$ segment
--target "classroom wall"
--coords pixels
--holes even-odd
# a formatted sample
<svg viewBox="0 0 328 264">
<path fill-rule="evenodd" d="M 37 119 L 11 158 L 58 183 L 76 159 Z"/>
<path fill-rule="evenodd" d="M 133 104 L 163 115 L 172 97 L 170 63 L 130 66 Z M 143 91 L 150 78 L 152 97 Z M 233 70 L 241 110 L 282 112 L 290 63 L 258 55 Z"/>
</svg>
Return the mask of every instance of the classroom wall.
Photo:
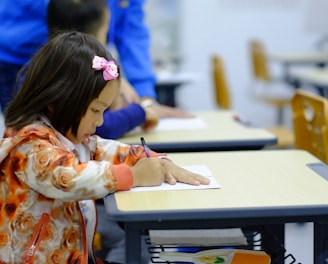
<svg viewBox="0 0 328 264">
<path fill-rule="evenodd" d="M 249 93 L 252 83 L 248 43 L 251 38 L 261 39 L 266 45 L 268 52 L 307 50 L 315 48 L 316 41 L 321 37 L 321 32 L 310 32 L 306 26 L 304 1 L 300 0 L 220 0 L 180 0 L 166 2 L 172 6 L 166 8 L 167 13 L 176 15 L 168 19 L 172 41 L 168 43 L 182 59 L 181 70 L 196 73 L 200 76 L 198 80 L 180 87 L 177 92 L 178 102 L 181 107 L 188 110 L 207 110 L 216 108 L 213 96 L 213 88 L 211 76 L 210 61 L 211 54 L 217 53 L 222 56 L 225 62 L 227 76 L 229 84 L 232 90 L 234 109 L 239 112 L 258 125 L 266 127 L 273 125 L 275 121 L 275 109 L 260 102 L 254 101 Z M 152 35 L 156 34 L 156 20 L 148 15 L 148 20 L 150 24 Z M 282 72 L 280 65 L 276 63 L 271 63 L 273 75 L 278 75 Z M 149 0 L 148 6 L 152 6 L 151 13 L 155 13 L 155 0 Z M 290 124 L 290 108 L 287 112 L 287 124 Z M 158 50 L 159 42 L 155 42 Z"/>
</svg>

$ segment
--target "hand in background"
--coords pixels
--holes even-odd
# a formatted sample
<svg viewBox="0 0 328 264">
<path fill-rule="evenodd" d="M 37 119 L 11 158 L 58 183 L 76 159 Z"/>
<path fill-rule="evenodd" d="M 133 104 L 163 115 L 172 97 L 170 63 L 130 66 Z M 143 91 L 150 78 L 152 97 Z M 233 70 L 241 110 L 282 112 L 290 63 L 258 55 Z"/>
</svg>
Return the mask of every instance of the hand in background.
<svg viewBox="0 0 328 264">
<path fill-rule="evenodd" d="M 169 117 L 184 118 L 189 118 L 194 117 L 194 115 L 178 108 L 164 105 L 158 103 L 152 98 L 147 97 L 143 97 L 142 99 L 141 97 L 141 105 L 144 105 L 151 106 L 154 111 L 156 111 L 160 117 L 161 118 Z"/>
<path fill-rule="evenodd" d="M 131 86 L 125 78 L 122 78 L 121 81 L 120 93 L 113 102 L 110 107 L 111 110 L 116 110 L 124 107 L 130 103 L 140 103 L 142 106 L 142 102 L 149 101 L 151 100 L 153 102 L 151 105 L 153 109 L 153 113 L 155 111 L 160 118 L 166 117 L 187 118 L 195 117 L 192 114 L 178 108 L 164 105 L 158 104 L 154 99 L 146 97 L 141 99 L 137 94 L 133 87 Z M 146 123 L 145 130 L 149 130 L 158 124 L 158 120 L 155 125 L 155 119 L 154 114 L 148 114 L 149 118 L 148 118 Z M 149 106 L 149 104 L 146 105 Z"/>
<path fill-rule="evenodd" d="M 190 118 L 195 116 L 192 114 L 175 107 L 172 107 L 164 105 L 159 104 L 155 104 L 153 107 L 158 113 L 159 114 L 161 118 L 167 117 L 186 118 Z"/>
<path fill-rule="evenodd" d="M 157 111 L 151 106 L 147 107 L 144 107 L 145 112 L 146 116 L 146 120 L 144 124 L 140 128 L 146 132 L 149 131 L 153 129 L 158 125 L 160 118 L 160 117 Z"/>
</svg>

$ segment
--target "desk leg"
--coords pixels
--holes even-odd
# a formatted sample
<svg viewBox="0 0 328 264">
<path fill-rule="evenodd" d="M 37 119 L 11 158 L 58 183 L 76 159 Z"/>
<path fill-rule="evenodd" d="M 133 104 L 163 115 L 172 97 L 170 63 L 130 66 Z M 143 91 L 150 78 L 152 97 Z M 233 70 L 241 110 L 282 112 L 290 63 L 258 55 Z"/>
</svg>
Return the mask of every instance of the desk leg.
<svg viewBox="0 0 328 264">
<path fill-rule="evenodd" d="M 314 225 L 314 264 L 327 264 L 328 262 L 328 222 L 315 222 Z"/>
<path fill-rule="evenodd" d="M 289 72 L 290 64 L 288 63 L 284 63 L 283 66 L 283 78 L 284 82 L 290 85 L 295 89 L 301 88 L 300 87 L 300 81 L 297 79 L 291 77 Z"/>
<path fill-rule="evenodd" d="M 141 252 L 141 236 L 142 232 L 138 229 L 134 229 L 126 225 L 125 226 L 125 240 L 126 238 L 125 245 L 125 249 L 126 263 L 133 264 L 140 264 L 142 263 Z"/>
<path fill-rule="evenodd" d="M 327 98 L 328 96 L 327 91 L 327 87 L 318 85 L 313 85 L 314 87 L 317 91 L 319 95 Z"/>
<path fill-rule="evenodd" d="M 277 225 L 272 225 L 264 226 L 261 231 L 262 235 L 262 249 L 271 255 L 272 260 L 272 263 L 283 263 L 283 261 L 285 257 L 285 225 L 283 224 L 275 224 Z"/>
<path fill-rule="evenodd" d="M 286 83 L 290 83 L 289 69 L 289 65 L 288 63 L 284 63 L 282 66 L 283 70 L 283 78 Z"/>
<path fill-rule="evenodd" d="M 158 100 L 159 103 L 165 105 L 173 107 L 176 107 L 177 105 L 175 96 L 175 92 L 176 88 L 180 85 L 174 84 L 168 84 L 164 85 L 156 85 L 156 89 Z"/>
</svg>

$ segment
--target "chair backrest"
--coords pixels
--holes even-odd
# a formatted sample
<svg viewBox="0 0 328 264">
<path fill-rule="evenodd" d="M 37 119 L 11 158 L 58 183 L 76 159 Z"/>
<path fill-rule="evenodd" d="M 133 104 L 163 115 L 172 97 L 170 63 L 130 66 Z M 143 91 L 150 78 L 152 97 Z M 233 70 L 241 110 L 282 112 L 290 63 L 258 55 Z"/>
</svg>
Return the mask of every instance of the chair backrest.
<svg viewBox="0 0 328 264">
<path fill-rule="evenodd" d="M 268 68 L 267 58 L 266 51 L 264 45 L 261 41 L 257 40 L 251 40 L 249 46 L 252 64 L 253 75 L 255 79 L 267 82 L 270 81 L 270 76 Z"/>
<path fill-rule="evenodd" d="M 212 67 L 213 81 L 215 90 L 215 94 L 216 102 L 219 107 L 223 109 L 230 109 L 231 107 L 231 103 L 230 92 L 225 75 L 225 73 L 222 58 L 217 55 L 213 55 L 212 58 Z"/>
<path fill-rule="evenodd" d="M 293 113 L 293 118 L 295 141 L 295 148 L 307 150 L 328 165 L 328 102 L 326 98 L 312 93 L 301 90 L 297 90 L 294 95 L 291 102 Z"/>
</svg>

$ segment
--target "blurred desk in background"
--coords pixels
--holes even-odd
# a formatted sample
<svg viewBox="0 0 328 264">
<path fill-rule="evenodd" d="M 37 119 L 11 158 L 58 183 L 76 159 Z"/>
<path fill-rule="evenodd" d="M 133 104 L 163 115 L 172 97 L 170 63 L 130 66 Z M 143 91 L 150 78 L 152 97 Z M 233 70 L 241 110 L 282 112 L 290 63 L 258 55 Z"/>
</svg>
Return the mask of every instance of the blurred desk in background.
<svg viewBox="0 0 328 264">
<path fill-rule="evenodd" d="M 288 65 L 304 64 L 302 65 L 307 64 L 324 65 L 328 63 L 328 52 L 324 51 L 310 51 L 306 52 L 299 52 L 271 53 L 269 54 L 269 58 L 274 61 L 277 61 Z"/>
<path fill-rule="evenodd" d="M 156 73 L 157 77 L 156 89 L 158 97 L 158 102 L 161 104 L 169 106 L 176 107 L 177 106 L 176 97 L 176 89 L 182 85 L 196 81 L 200 80 L 201 76 L 197 73 L 189 72 L 172 72 L 162 71 Z"/>
<path fill-rule="evenodd" d="M 299 88 L 299 84 L 297 79 L 294 79 L 291 75 L 290 71 L 291 66 L 311 66 L 311 65 L 319 67 L 325 67 L 328 63 L 328 51 L 316 51 L 298 52 L 294 52 L 276 53 L 270 53 L 268 58 L 272 61 L 278 62 L 282 64 L 284 73 L 284 78 L 286 82 L 292 85 L 296 88 Z"/>
<path fill-rule="evenodd" d="M 294 70 L 290 73 L 292 78 L 296 80 L 301 84 L 299 85 L 310 85 L 316 88 L 320 95 L 322 95 L 328 98 L 328 68 L 315 68 L 311 69 L 306 69 Z"/>
<path fill-rule="evenodd" d="M 235 119 L 236 114 L 232 111 L 218 110 L 210 111 L 194 112 L 196 118 L 173 118 L 161 119 L 160 123 L 154 131 L 146 132 L 139 130 L 135 130 L 128 133 L 119 140 L 122 142 L 132 144 L 140 144 L 140 136 L 144 137 L 149 147 L 153 150 L 159 152 L 190 152 L 228 150 L 249 150 L 260 149 L 266 146 L 277 144 L 277 137 L 265 129 L 255 127 L 245 121 Z"/>
</svg>

